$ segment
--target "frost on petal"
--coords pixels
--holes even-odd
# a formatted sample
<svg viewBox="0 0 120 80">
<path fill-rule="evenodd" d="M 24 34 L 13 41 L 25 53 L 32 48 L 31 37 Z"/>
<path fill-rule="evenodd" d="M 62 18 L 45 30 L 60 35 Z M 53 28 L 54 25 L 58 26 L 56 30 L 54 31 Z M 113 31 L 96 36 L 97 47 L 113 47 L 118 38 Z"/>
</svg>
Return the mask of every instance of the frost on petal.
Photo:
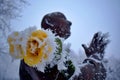
<svg viewBox="0 0 120 80">
<path fill-rule="evenodd" d="M 12 34 L 8 36 L 9 50 L 11 56 L 16 59 L 19 58 L 23 58 L 24 56 L 24 51 L 22 47 L 21 43 L 23 39 L 20 34 L 19 32 L 12 32 L 14 33 L 10 33 Z"/>
<path fill-rule="evenodd" d="M 32 32 L 37 29 L 35 27 L 31 27 L 29 28 L 28 28 L 23 31 L 19 32 L 15 31 L 13 32 L 9 35 L 8 36 L 7 40 L 9 45 L 9 49 L 10 55 L 13 57 L 11 58 L 18 59 L 22 59 L 24 56 L 26 52 L 26 45 L 28 37 L 31 33 Z"/>
<path fill-rule="evenodd" d="M 43 71 L 46 66 L 46 64 L 51 63 L 51 61 L 52 61 L 54 57 L 53 53 L 55 52 L 56 45 L 54 35 L 53 36 L 52 32 L 45 30 L 37 30 L 33 32 L 31 32 L 33 33 L 29 36 L 27 44 L 27 49 L 26 54 L 24 58 L 25 63 L 28 64 L 28 65 L 34 67 L 35 65 L 38 69 L 39 70 L 43 72 Z"/>
</svg>

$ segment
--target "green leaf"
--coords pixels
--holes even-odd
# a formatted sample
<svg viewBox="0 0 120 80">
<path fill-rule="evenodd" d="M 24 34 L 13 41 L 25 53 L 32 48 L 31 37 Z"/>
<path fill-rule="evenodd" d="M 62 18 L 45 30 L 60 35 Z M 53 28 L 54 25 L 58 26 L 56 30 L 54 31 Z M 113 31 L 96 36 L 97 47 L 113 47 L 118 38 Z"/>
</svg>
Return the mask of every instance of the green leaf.
<svg viewBox="0 0 120 80">
<path fill-rule="evenodd" d="M 57 49 L 55 53 L 54 54 L 56 55 L 55 58 L 57 61 L 60 60 L 62 51 L 62 41 L 58 38 L 56 38 L 55 41 L 57 44 L 57 48 L 56 46 Z M 59 56 L 59 57 L 58 58 L 58 56 Z"/>
<path fill-rule="evenodd" d="M 67 79 L 68 79 L 73 75 L 75 71 L 75 67 L 72 62 L 73 61 L 69 60 L 65 62 L 65 67 L 66 65 L 67 70 L 62 70 L 61 72 L 66 78 Z"/>
<path fill-rule="evenodd" d="M 62 50 L 62 41 L 58 38 L 56 38 L 55 41 L 56 42 L 58 46 L 57 49 L 56 54 L 61 54 Z"/>
</svg>

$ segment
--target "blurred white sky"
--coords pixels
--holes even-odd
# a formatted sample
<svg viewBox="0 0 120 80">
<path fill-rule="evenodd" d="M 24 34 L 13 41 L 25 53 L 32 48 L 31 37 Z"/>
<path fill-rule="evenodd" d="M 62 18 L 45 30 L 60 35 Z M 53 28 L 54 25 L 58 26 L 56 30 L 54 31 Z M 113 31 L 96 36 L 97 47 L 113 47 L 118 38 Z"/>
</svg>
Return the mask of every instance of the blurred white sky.
<svg viewBox="0 0 120 80">
<path fill-rule="evenodd" d="M 14 31 L 15 30 L 20 31 L 30 26 L 34 26 L 35 24 L 39 29 L 42 18 L 45 14 L 58 11 L 63 13 L 66 15 L 67 19 L 71 21 L 72 23 L 71 30 L 72 34 L 71 37 L 65 42 L 70 42 L 72 45 L 72 49 L 76 51 L 74 52 L 78 52 L 79 48 L 83 50 L 81 46 L 82 43 L 89 43 L 94 33 L 98 31 L 107 32 L 111 33 L 109 39 L 110 37 L 111 42 L 108 46 L 106 50 L 106 52 L 107 56 L 112 54 L 115 55 L 115 54 L 120 55 L 120 42 L 119 44 L 120 38 L 120 33 L 119 35 L 120 27 L 119 29 L 120 23 L 120 0 L 28 0 L 30 4 L 30 6 L 28 6 L 23 10 L 21 18 L 13 22 Z"/>
</svg>

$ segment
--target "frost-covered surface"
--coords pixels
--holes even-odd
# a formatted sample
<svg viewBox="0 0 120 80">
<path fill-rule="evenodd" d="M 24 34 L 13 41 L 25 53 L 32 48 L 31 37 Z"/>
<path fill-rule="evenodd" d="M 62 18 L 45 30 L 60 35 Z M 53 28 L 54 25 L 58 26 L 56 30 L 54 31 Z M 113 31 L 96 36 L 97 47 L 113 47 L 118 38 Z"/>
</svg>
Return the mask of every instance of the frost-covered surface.
<svg viewBox="0 0 120 80">
<path fill-rule="evenodd" d="M 104 64 L 107 70 L 107 76 L 106 80 L 120 80 L 120 59 L 115 57 L 113 54 L 112 56 L 111 56 L 108 58 L 104 60 Z"/>
<path fill-rule="evenodd" d="M 46 65 L 51 63 L 53 59 L 55 55 L 53 53 L 57 52 L 56 51 L 57 44 L 55 42 L 55 35 L 49 30 L 42 30 L 45 31 L 47 33 L 48 37 L 44 40 L 43 45 L 45 41 L 47 45 L 48 44 L 47 46 L 46 44 L 44 51 L 43 52 L 49 56 L 48 57 L 48 58 L 43 60 L 40 64 L 36 65 L 37 69 L 40 71 L 44 72 Z M 49 53 L 48 47 L 49 49 L 48 45 L 50 45 L 52 47 L 52 51 Z M 41 42 L 38 43 L 41 44 Z M 46 52 L 47 52 L 48 53 L 46 53 Z M 52 65 L 53 64 L 51 64 L 51 65 Z"/>
<path fill-rule="evenodd" d="M 11 55 L 13 58 L 13 59 L 20 58 L 22 56 L 21 51 L 22 50 L 17 48 L 19 47 L 20 45 L 23 50 L 24 55 L 26 53 L 26 49 L 27 45 L 26 45 L 29 37 L 32 32 L 36 30 L 36 29 L 35 25 L 34 27 L 30 27 L 26 29 L 25 30 L 20 32 L 16 31 L 12 32 L 9 36 L 8 34 L 8 41 L 9 45 L 10 45 L 14 46 L 13 49 L 14 47 L 13 51 L 10 51 Z M 10 48 L 11 46 L 8 47 Z"/>
</svg>

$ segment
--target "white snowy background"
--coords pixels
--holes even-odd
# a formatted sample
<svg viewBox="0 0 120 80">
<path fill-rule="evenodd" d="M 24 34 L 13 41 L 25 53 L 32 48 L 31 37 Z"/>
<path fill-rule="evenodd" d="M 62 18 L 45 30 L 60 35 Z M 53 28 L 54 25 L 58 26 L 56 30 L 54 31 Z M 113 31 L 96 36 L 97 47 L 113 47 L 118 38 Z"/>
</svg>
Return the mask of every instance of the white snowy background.
<svg viewBox="0 0 120 80">
<path fill-rule="evenodd" d="M 30 5 L 24 8 L 22 12 L 22 17 L 18 19 L 15 19 L 12 23 L 12 28 L 13 32 L 15 30 L 20 31 L 30 26 L 37 26 L 39 30 L 41 23 L 41 21 L 44 15 L 51 12 L 55 12 L 58 11 L 63 13 L 66 15 L 67 19 L 71 21 L 72 22 L 71 31 L 72 33 L 70 38 L 66 40 L 66 43 L 70 42 L 72 44 L 72 48 L 77 54 L 75 55 L 78 55 L 79 53 L 81 60 L 84 56 L 85 57 L 83 50 L 83 49 L 81 46 L 82 43 L 89 44 L 90 41 L 94 33 L 98 31 L 107 32 L 109 32 L 110 37 L 109 38 L 111 41 L 107 48 L 106 49 L 106 53 L 105 58 L 109 60 L 107 67 L 111 66 L 110 70 L 111 69 L 115 68 L 115 71 L 110 74 L 109 73 L 109 77 L 108 80 L 110 80 L 109 78 L 111 78 L 111 80 L 119 80 L 120 79 L 120 75 L 118 75 L 120 72 L 120 71 L 116 71 L 117 67 L 119 70 L 120 65 L 117 63 L 120 63 L 120 45 L 119 40 L 120 42 L 120 34 L 119 36 L 120 27 L 119 29 L 120 23 L 120 0 L 50 0 L 29 0 Z M 18 79 L 19 80 L 19 60 L 12 61 L 11 57 L 9 55 L 1 54 L 0 53 L 0 57 L 2 57 L 6 56 L 4 60 L 2 59 L 4 58 L 0 58 L 0 80 L 14 80 Z M 3 45 L 1 44 L 0 44 L 1 47 Z"/>
</svg>

